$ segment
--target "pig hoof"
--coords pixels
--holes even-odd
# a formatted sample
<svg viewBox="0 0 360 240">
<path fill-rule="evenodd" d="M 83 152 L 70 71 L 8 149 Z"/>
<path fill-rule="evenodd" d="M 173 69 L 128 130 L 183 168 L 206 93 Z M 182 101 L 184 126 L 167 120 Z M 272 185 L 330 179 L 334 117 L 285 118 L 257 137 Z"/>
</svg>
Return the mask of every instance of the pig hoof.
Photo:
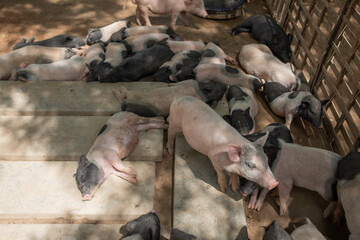
<svg viewBox="0 0 360 240">
<path fill-rule="evenodd" d="M 255 205 L 255 209 L 258 211 L 260 211 L 263 205 L 263 203 L 257 202 Z"/>
</svg>

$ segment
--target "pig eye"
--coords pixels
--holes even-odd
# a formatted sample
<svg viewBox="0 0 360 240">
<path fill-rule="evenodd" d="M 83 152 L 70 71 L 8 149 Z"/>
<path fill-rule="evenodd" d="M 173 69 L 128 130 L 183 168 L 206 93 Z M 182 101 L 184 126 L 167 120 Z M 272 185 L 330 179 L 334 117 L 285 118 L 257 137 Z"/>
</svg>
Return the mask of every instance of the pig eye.
<svg viewBox="0 0 360 240">
<path fill-rule="evenodd" d="M 249 163 L 247 162 L 246 165 L 248 168 L 253 169 L 257 167 L 253 164 L 251 163 Z"/>
</svg>

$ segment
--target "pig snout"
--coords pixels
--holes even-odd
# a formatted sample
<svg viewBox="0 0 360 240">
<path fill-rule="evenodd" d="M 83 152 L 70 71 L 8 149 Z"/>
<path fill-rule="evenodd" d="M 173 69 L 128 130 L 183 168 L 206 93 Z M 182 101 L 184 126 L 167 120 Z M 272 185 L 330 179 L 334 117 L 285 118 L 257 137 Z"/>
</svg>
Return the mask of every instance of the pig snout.
<svg viewBox="0 0 360 240">
<path fill-rule="evenodd" d="M 279 183 L 275 178 L 273 174 L 269 168 L 265 173 L 262 178 L 262 182 L 260 184 L 261 186 L 270 190 L 276 187 Z"/>
<path fill-rule="evenodd" d="M 82 197 L 82 201 L 88 201 L 92 199 L 91 195 L 89 194 L 87 194 Z"/>
</svg>

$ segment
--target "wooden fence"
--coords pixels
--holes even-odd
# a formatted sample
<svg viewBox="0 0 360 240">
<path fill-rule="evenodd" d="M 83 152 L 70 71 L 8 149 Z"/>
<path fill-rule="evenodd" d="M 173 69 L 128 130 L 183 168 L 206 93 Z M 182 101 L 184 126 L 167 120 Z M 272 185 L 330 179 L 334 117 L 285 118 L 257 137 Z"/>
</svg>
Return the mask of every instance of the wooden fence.
<svg viewBox="0 0 360 240">
<path fill-rule="evenodd" d="M 331 99 L 325 107 L 324 127 L 327 133 L 329 142 L 333 149 L 343 156 L 353 147 L 354 143 L 360 136 L 360 63 L 360 0 L 276 0 L 272 1 L 266 0 L 267 5 L 274 19 L 289 33 L 293 33 L 293 40 L 291 47 L 293 55 L 292 60 L 296 67 L 303 70 L 308 80 L 312 93 L 320 99 Z"/>
</svg>

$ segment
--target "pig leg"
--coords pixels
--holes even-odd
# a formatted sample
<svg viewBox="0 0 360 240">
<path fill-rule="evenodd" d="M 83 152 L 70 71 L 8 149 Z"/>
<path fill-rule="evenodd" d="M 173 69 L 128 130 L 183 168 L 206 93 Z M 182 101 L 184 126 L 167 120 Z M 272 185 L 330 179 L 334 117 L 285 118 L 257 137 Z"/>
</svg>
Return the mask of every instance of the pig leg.
<svg viewBox="0 0 360 240">
<path fill-rule="evenodd" d="M 136 171 L 134 169 L 130 168 L 127 169 L 131 169 L 131 172 L 135 172 L 135 175 L 131 175 L 127 173 L 121 171 L 117 171 L 119 170 L 115 168 L 113 172 L 113 174 L 120 177 L 129 182 L 133 184 L 137 184 L 137 178 L 136 180 L 137 175 Z M 123 167 L 122 170 L 124 169 Z"/>
<path fill-rule="evenodd" d="M 152 123 L 163 123 L 165 122 L 163 118 L 161 117 L 148 118 L 144 117 L 140 117 L 138 121 L 137 120 L 137 124 Z"/>
<path fill-rule="evenodd" d="M 253 209 L 255 208 L 256 201 L 258 196 L 259 188 L 255 188 L 257 189 L 254 189 L 252 193 L 249 201 L 248 208 Z"/>
<path fill-rule="evenodd" d="M 250 32 L 251 27 L 251 23 L 248 23 L 248 21 L 243 21 L 245 22 L 240 23 L 234 27 L 234 28 L 230 30 L 229 34 L 232 36 L 236 35 L 242 32 Z"/>
<path fill-rule="evenodd" d="M 120 87 L 120 89 L 119 90 L 115 89 L 112 89 L 113 94 L 115 97 L 119 102 L 121 104 L 126 100 L 127 96 L 127 91 L 124 87 Z"/>
<path fill-rule="evenodd" d="M 229 185 L 231 185 L 232 189 L 234 192 L 238 192 L 239 188 L 239 177 L 238 175 L 234 173 L 230 173 L 230 176 Z"/>
<path fill-rule="evenodd" d="M 138 25 L 141 26 L 142 25 L 141 22 L 141 12 L 139 8 L 139 5 L 137 5 L 136 12 L 136 20 Z"/>
<path fill-rule="evenodd" d="M 143 5 L 139 6 L 138 4 L 139 8 L 139 9 L 143 18 L 145 21 L 145 25 L 147 26 L 151 26 L 151 23 L 148 16 L 148 7 L 146 6 L 141 6 Z"/>
<path fill-rule="evenodd" d="M 290 193 L 292 189 L 292 183 L 282 183 L 280 182 L 278 186 L 279 197 L 280 203 L 280 216 L 283 216 L 288 210 L 288 202 L 290 197 Z"/>
<path fill-rule="evenodd" d="M 290 127 L 293 120 L 294 115 L 291 113 L 286 113 L 285 120 L 286 118 L 286 122 L 285 123 L 286 127 L 290 130 Z"/>
<path fill-rule="evenodd" d="M 168 126 L 168 125 L 164 123 L 150 122 L 151 123 L 137 124 L 136 126 L 136 130 L 139 131 L 144 131 L 149 129 L 158 128 L 166 129 Z"/>
<path fill-rule="evenodd" d="M 176 21 L 179 15 L 179 12 L 177 12 L 173 11 L 171 17 L 171 26 L 174 30 L 176 23 Z"/>
<path fill-rule="evenodd" d="M 262 207 L 267 194 L 270 191 L 267 189 L 262 189 L 262 190 L 257 200 L 254 208 L 258 211 L 260 211 Z"/>
<path fill-rule="evenodd" d="M 188 26 L 189 25 L 186 17 L 186 12 L 184 12 L 186 11 L 182 12 L 181 11 L 180 16 L 185 25 Z"/>
<path fill-rule="evenodd" d="M 227 176 L 226 171 L 219 168 L 215 166 L 214 167 L 217 173 L 218 177 L 218 184 L 220 185 L 220 189 L 222 192 L 226 192 L 228 188 L 227 180 Z"/>
<path fill-rule="evenodd" d="M 167 143 L 166 148 L 168 152 L 168 153 L 172 155 L 174 152 L 174 143 L 177 132 L 178 133 L 182 132 L 182 128 L 175 125 L 173 124 L 174 120 L 170 118 L 172 118 L 172 114 L 170 112 L 169 120 L 168 135 L 168 139 Z"/>
</svg>

